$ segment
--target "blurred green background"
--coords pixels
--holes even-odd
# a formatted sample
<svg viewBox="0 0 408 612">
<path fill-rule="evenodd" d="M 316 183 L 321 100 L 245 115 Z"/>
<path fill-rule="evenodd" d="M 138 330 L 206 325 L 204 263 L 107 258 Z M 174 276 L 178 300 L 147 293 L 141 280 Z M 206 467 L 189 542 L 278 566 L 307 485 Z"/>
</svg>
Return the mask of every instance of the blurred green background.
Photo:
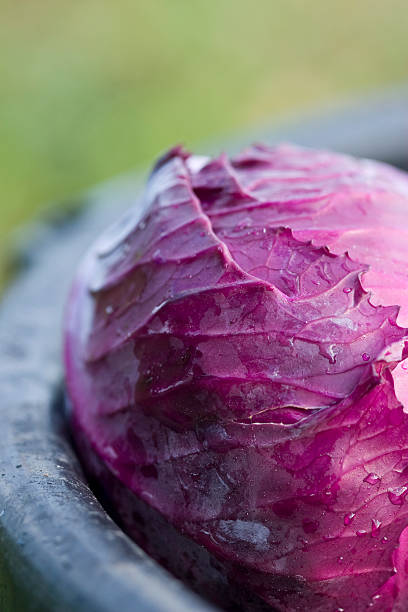
<svg viewBox="0 0 408 612">
<path fill-rule="evenodd" d="M 1 0 L 0 35 L 0 164 L 2 179 L 0 227 L 0 285 L 5 282 L 7 242 L 11 229 L 35 215 L 45 204 L 68 200 L 87 186 L 150 161 L 164 148 L 178 141 L 193 147 L 202 142 L 268 120 L 281 113 L 291 112 L 408 79 L 408 0 L 257 0 L 250 2 L 235 0 Z"/>
</svg>

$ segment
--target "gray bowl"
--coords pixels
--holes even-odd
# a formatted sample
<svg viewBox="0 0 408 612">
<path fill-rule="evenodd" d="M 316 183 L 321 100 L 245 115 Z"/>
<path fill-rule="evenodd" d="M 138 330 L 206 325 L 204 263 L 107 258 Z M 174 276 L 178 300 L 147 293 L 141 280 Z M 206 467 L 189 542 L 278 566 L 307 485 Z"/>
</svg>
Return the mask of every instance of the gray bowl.
<svg viewBox="0 0 408 612">
<path fill-rule="evenodd" d="M 38 225 L 28 248 L 20 254 L 20 273 L 3 300 L 0 310 L 0 610 L 10 612 L 27 610 L 93 612 L 210 612 L 216 608 L 194 593 L 151 559 L 123 533 L 106 512 L 89 487 L 73 448 L 61 406 L 63 376 L 60 344 L 62 313 L 69 285 L 80 256 L 101 230 L 119 216 L 124 209 L 136 204 L 142 181 L 139 176 L 126 176 L 93 191 L 86 196 L 86 205 L 77 214 Z M 264 128 L 231 140 L 228 146 L 209 148 L 233 150 L 253 140 L 272 142 L 283 140 L 316 147 L 324 147 L 382 160 L 408 169 L 408 90 L 404 89 L 346 106 L 328 113 L 311 114 L 300 121 Z"/>
</svg>

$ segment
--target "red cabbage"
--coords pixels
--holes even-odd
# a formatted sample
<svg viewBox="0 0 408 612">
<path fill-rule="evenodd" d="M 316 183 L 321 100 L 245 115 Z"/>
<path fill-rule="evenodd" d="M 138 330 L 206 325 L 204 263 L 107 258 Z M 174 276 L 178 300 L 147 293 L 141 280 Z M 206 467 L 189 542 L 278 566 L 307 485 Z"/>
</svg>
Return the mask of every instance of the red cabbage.
<svg viewBox="0 0 408 612">
<path fill-rule="evenodd" d="M 224 155 L 212 161 L 175 148 L 156 163 L 142 201 L 91 248 L 76 277 L 66 315 L 65 354 L 68 392 L 73 406 L 73 425 L 77 438 L 89 444 L 88 462 L 103 465 L 109 474 L 190 541 L 203 546 L 222 564 L 223 572 L 279 611 L 312 609 L 322 611 L 405 610 L 408 597 L 408 362 L 405 341 L 408 336 L 408 178 L 404 173 L 380 163 L 286 145 L 273 148 L 257 145 L 230 159 Z M 122 503 L 122 520 L 131 533 L 133 518 Z M 118 507 L 125 492 L 115 496 Z"/>
</svg>

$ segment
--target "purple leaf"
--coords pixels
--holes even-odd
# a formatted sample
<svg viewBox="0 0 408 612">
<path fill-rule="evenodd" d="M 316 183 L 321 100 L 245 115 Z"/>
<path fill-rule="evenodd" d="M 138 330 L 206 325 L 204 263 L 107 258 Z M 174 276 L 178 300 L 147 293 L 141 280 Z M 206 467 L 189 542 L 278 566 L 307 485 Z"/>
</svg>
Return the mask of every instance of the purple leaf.
<svg viewBox="0 0 408 612">
<path fill-rule="evenodd" d="M 155 167 L 146 190 L 142 217 L 133 211 L 91 249 L 77 275 L 66 314 L 65 361 L 76 436 L 86 438 L 93 452 L 115 477 L 192 541 L 202 544 L 227 567 L 230 576 L 279 610 L 390 610 L 398 607 L 408 591 L 406 533 L 408 522 L 408 369 L 405 365 L 408 315 L 408 178 L 401 172 L 379 163 L 285 145 L 274 149 L 258 145 L 236 157 L 207 160 L 173 148 Z M 278 588 L 279 580 L 292 580 L 296 588 Z M 131 512 L 123 522 L 132 533 Z"/>
</svg>

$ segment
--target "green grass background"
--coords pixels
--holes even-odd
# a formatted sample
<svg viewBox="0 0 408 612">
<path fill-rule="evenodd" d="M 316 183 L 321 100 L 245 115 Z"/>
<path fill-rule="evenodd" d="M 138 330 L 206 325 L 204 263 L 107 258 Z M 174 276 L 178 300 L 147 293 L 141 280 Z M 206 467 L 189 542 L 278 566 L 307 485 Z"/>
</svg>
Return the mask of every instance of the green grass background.
<svg viewBox="0 0 408 612">
<path fill-rule="evenodd" d="M 0 225 L 0 285 L 4 281 L 8 238 L 12 229 L 36 215 L 45 204 L 65 200 L 98 181 L 152 160 L 163 148 L 180 141 L 191 146 L 265 120 L 277 115 L 408 79 L 408 0 L 75 0 L 0 0 L 0 168 L 1 182 Z"/>
</svg>

